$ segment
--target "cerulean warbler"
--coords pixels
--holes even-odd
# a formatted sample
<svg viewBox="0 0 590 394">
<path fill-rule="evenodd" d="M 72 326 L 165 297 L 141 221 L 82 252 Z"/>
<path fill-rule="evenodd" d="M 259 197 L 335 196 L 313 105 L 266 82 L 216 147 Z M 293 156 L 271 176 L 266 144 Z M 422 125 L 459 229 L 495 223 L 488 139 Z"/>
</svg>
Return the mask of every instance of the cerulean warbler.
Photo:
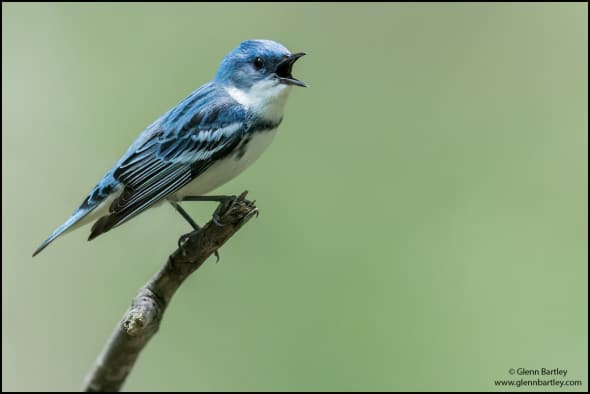
<svg viewBox="0 0 590 394">
<path fill-rule="evenodd" d="M 203 85 L 155 121 L 142 132 L 112 169 L 107 172 L 68 220 L 54 231 L 32 255 L 37 254 L 60 235 L 93 221 L 89 241 L 129 220 L 147 209 L 165 201 L 170 202 L 181 215 L 197 230 L 198 226 L 178 204 L 182 201 L 221 201 L 226 197 L 205 195 L 235 177 L 255 161 L 270 144 L 283 118 L 283 110 L 292 86 L 307 86 L 292 76 L 292 66 L 304 53 L 292 53 L 279 43 L 267 40 L 249 40 L 243 42 L 224 58 L 213 80 Z"/>
</svg>

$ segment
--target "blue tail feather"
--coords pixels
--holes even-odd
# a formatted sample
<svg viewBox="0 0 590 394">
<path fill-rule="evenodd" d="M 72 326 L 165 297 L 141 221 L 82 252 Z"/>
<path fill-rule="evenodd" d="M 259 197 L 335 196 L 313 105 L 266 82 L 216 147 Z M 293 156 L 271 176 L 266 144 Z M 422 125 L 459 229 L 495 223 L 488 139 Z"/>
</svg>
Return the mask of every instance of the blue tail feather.
<svg viewBox="0 0 590 394">
<path fill-rule="evenodd" d="M 64 223 L 55 230 L 35 251 L 32 256 L 34 257 L 44 249 L 54 240 L 61 235 L 80 220 L 86 216 L 93 209 L 84 209 L 80 208 Z"/>
<path fill-rule="evenodd" d="M 33 254 L 33 257 L 39 253 L 58 237 L 73 227 L 99 206 L 104 201 L 112 194 L 118 190 L 120 186 L 119 182 L 114 179 L 112 175 L 112 170 L 105 175 L 105 176 L 96 186 L 76 211 L 71 215 L 69 219 L 55 230 L 36 250 Z"/>
</svg>

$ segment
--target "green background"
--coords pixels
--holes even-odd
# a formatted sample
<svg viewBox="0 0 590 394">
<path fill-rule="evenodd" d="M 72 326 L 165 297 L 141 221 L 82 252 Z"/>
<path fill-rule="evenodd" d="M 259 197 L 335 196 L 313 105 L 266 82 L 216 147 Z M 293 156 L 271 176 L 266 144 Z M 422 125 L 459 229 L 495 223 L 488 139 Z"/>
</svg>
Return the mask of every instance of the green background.
<svg viewBox="0 0 590 394">
<path fill-rule="evenodd" d="M 494 379 L 510 379 L 509 368 L 563 368 L 587 390 L 588 305 L 587 224 L 587 4 L 124 4 L 92 5 L 2 4 L 2 387 L 6 390 L 76 390 L 137 289 L 161 266 L 188 225 L 168 206 L 156 208 L 88 244 L 88 226 L 58 240 L 33 260 L 30 253 L 66 218 L 145 126 L 211 77 L 225 54 L 246 38 L 270 38 L 309 55 L 298 62 L 293 73 L 312 87 L 293 91 L 277 138 L 255 166 L 217 191 L 235 194 L 247 188 L 262 212 L 221 250 L 221 263 L 207 262 L 177 293 L 156 336 L 141 355 L 124 388 L 128 390 L 495 390 Z M 187 209 L 202 222 L 209 219 L 214 204 L 190 204 Z"/>
</svg>

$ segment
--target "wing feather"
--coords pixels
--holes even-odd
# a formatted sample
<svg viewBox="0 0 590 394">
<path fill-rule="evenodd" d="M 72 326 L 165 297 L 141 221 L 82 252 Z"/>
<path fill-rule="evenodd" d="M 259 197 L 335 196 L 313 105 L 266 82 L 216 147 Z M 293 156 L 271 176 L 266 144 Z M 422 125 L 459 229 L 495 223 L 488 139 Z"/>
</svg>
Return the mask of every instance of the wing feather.
<svg viewBox="0 0 590 394">
<path fill-rule="evenodd" d="M 103 217 L 96 222 L 92 228 L 89 240 L 127 221 L 180 189 L 205 171 L 214 161 L 231 153 L 240 143 L 247 129 L 247 118 L 244 108 L 225 93 L 206 85 L 202 89 L 209 91 L 194 93 L 148 128 L 151 134 L 138 145 L 133 147 L 120 161 L 114 173 L 114 178 L 125 186 L 118 198 L 114 200 L 109 209 L 109 215 Z M 189 107 L 178 110 L 182 106 Z"/>
</svg>

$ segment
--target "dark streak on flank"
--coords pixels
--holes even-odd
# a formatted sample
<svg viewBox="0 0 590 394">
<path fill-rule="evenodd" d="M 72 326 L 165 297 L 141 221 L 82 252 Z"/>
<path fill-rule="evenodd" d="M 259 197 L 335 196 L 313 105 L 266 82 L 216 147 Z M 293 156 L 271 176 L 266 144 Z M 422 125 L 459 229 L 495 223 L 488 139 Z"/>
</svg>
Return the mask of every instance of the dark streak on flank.
<svg viewBox="0 0 590 394">
<path fill-rule="evenodd" d="M 282 122 L 282 118 L 276 122 L 263 120 L 259 120 L 248 130 L 246 135 L 236 150 L 237 150 L 234 160 L 238 161 L 246 154 L 247 146 L 251 140 L 252 136 L 256 133 L 261 132 L 267 132 L 277 128 L 280 124 Z"/>
<path fill-rule="evenodd" d="M 234 159 L 237 161 L 239 160 L 245 155 L 247 146 L 251 139 L 252 135 L 253 134 L 249 134 L 249 135 L 245 137 L 237 149 L 237 153 Z"/>
</svg>

